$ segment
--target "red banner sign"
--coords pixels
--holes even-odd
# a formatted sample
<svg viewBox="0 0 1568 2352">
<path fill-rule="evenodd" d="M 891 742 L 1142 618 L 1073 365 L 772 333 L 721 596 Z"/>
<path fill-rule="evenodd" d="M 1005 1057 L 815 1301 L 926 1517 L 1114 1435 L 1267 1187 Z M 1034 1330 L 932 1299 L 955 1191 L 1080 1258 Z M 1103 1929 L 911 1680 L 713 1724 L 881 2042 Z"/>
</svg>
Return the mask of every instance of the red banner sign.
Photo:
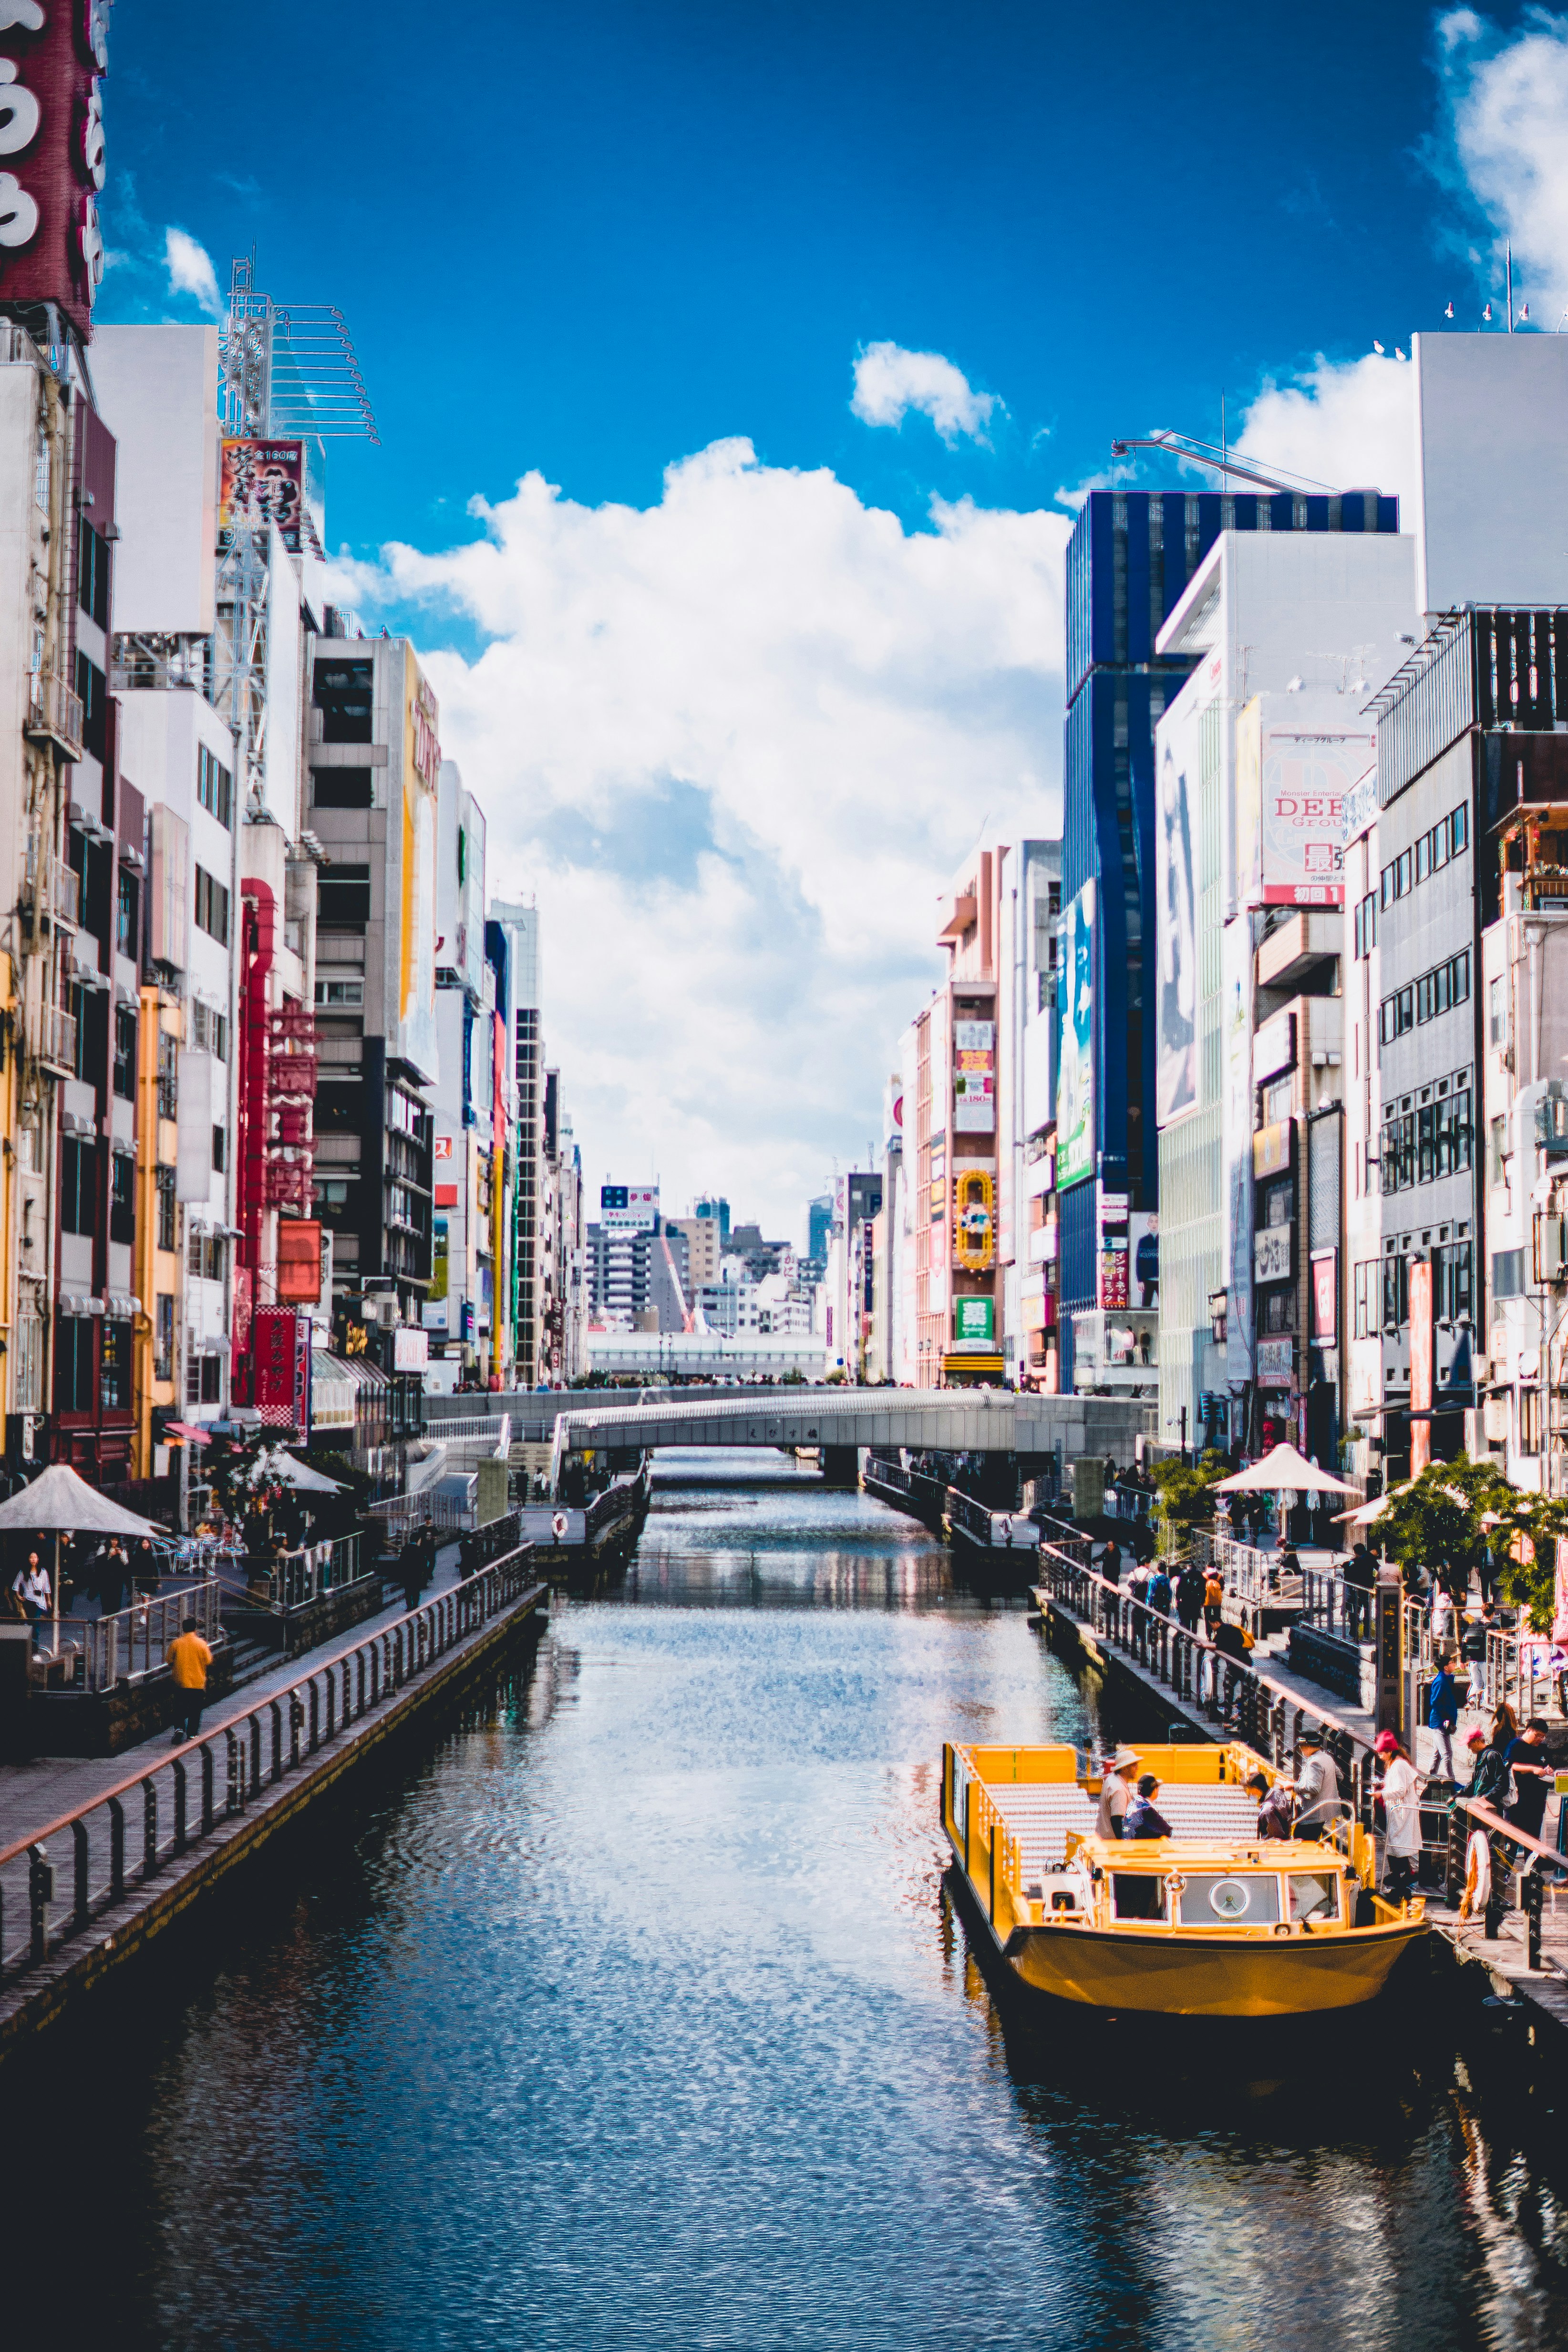
<svg viewBox="0 0 1568 2352">
<path fill-rule="evenodd" d="M 0 299 L 8 305 L 55 304 L 86 341 L 90 335 L 91 305 L 102 274 L 103 246 L 95 201 L 106 176 L 100 76 L 106 70 L 109 0 L 11 0 L 0 11 Z"/>
<path fill-rule="evenodd" d="M 1434 1358 L 1433 1273 L 1430 1259 L 1413 1257 L 1409 1265 L 1408 1289 L 1410 1348 L 1410 1475 L 1414 1479 L 1431 1461 L 1431 1413 L 1434 1393 Z"/>
</svg>

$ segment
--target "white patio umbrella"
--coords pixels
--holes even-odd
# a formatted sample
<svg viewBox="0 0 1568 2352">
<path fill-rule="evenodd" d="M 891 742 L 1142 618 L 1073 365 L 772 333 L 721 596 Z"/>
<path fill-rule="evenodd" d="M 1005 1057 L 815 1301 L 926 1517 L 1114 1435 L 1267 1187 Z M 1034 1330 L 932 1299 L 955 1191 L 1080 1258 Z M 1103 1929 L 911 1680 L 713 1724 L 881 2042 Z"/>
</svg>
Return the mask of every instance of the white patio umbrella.
<svg viewBox="0 0 1568 2352">
<path fill-rule="evenodd" d="M 345 1491 L 343 1486 L 279 1447 L 258 1458 L 250 1482 L 254 1486 L 275 1480 L 299 1493 L 318 1494 L 336 1494 Z"/>
<path fill-rule="evenodd" d="M 1281 1444 L 1240 1473 L 1216 1483 L 1212 1491 L 1217 1494 L 1243 1492 L 1285 1492 L 1355 1495 L 1360 1491 L 1352 1485 L 1320 1469 L 1289 1444 Z"/>
<path fill-rule="evenodd" d="M 63 1532 L 164 1538 L 167 1530 L 116 1504 L 63 1463 L 46 1468 L 33 1483 L 0 1505 L 0 1532 L 25 1528 L 54 1535 L 54 1574 L 52 1581 L 52 1618 L 55 1648 L 58 1646 L 59 1537 Z"/>
</svg>

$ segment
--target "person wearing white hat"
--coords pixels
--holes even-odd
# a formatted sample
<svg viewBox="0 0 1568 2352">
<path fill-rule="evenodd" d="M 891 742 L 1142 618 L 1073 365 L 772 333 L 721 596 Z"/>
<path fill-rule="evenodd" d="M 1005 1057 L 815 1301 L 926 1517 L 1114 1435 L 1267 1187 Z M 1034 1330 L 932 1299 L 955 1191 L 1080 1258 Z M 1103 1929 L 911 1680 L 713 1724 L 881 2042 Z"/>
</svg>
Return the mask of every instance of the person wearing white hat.
<svg viewBox="0 0 1568 2352">
<path fill-rule="evenodd" d="M 1123 1743 L 1105 1763 L 1096 1823 L 1096 1834 L 1102 1839 L 1121 1840 L 1124 1834 L 1125 1819 L 1131 1799 L 1131 1788 L 1142 1759 Z"/>
</svg>

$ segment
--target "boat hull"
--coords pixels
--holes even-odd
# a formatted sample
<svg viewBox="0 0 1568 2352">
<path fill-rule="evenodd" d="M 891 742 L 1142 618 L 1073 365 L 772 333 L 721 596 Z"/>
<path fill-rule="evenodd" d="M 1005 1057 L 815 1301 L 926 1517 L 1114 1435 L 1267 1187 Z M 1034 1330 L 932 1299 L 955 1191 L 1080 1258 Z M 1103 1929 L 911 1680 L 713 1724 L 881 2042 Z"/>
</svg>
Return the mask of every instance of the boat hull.
<svg viewBox="0 0 1568 2352">
<path fill-rule="evenodd" d="M 1285 2018 L 1359 2007 L 1378 1998 L 1403 1954 L 1427 1932 L 1423 1920 L 1404 1926 L 1260 1940 L 1205 1934 L 1199 1937 L 1077 1927 L 1019 1927 L 1009 1938 L 1000 1956 L 1019 1983 L 1036 1992 L 1108 2012 L 1215 2018 Z"/>
</svg>

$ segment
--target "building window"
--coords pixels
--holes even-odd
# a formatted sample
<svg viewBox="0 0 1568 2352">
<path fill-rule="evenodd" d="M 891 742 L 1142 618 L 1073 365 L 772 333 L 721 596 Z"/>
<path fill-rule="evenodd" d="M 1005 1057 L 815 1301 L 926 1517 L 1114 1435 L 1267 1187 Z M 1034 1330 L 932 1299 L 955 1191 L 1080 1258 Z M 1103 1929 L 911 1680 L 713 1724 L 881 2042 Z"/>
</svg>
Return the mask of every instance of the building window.
<svg viewBox="0 0 1568 2352">
<path fill-rule="evenodd" d="M 1521 1454 L 1531 1455 L 1540 1454 L 1542 1447 L 1541 1393 L 1539 1388 L 1521 1388 L 1518 1393 L 1519 1450 Z"/>
<path fill-rule="evenodd" d="M 1461 804 L 1451 814 L 1447 821 L 1451 855 L 1458 856 L 1468 845 L 1468 808 Z"/>
<path fill-rule="evenodd" d="M 192 1007 L 192 1026 L 193 1045 L 196 1049 L 212 1053 L 217 1060 L 226 1062 L 227 1029 L 226 1017 L 201 1000 L 195 999 Z"/>
<path fill-rule="evenodd" d="M 371 889 L 368 866 L 339 866 L 332 867 L 331 879 L 324 877 L 318 879 L 318 929 L 363 930 L 371 919 Z"/>
<path fill-rule="evenodd" d="M 1354 1269 L 1353 1337 L 1360 1338 L 1374 1337 L 1378 1330 L 1377 1316 L 1381 1281 L 1379 1262 L 1374 1259 L 1358 1263 Z"/>
<path fill-rule="evenodd" d="M 1506 982 L 1502 976 L 1493 977 L 1489 985 L 1488 1002 L 1489 1014 L 1489 1045 L 1500 1052 L 1507 1050 L 1508 1034 Z"/>
<path fill-rule="evenodd" d="M 160 1381 L 172 1381 L 174 1369 L 175 1299 L 172 1294 L 159 1293 L 157 1297 L 154 1322 L 154 1356 L 153 1377 Z"/>
<path fill-rule="evenodd" d="M 363 981 L 359 979 L 348 980 L 317 978 L 314 987 L 315 1003 L 318 1007 L 363 1007 Z"/>
<path fill-rule="evenodd" d="M 194 1228 L 189 1233 L 187 1260 L 188 1271 L 194 1276 L 219 1283 L 225 1281 L 226 1244 L 224 1236 Z"/>
<path fill-rule="evenodd" d="M 54 1411 L 58 1413 L 92 1413 L 94 1398 L 94 1324 L 91 1318 L 60 1315 L 56 1321 L 54 1379 Z"/>
<path fill-rule="evenodd" d="M 1383 1276 L 1383 1321 L 1385 1329 L 1401 1328 L 1408 1320 L 1408 1257 L 1405 1255 L 1385 1255 L 1382 1262 Z"/>
<path fill-rule="evenodd" d="M 321 714 L 321 740 L 329 743 L 370 743 L 373 740 L 374 668 L 373 659 L 321 659 L 316 661 L 313 681 L 313 701 Z"/>
<path fill-rule="evenodd" d="M 1360 902 L 1354 911 L 1354 956 L 1358 959 L 1368 957 L 1375 944 L 1377 900 L 1376 894 L 1369 892 Z"/>
<path fill-rule="evenodd" d="M 156 1244 L 159 1250 L 173 1253 L 176 1248 L 176 1171 L 173 1167 L 161 1165 L 156 1170 L 156 1191 L 157 1211 Z"/>
<path fill-rule="evenodd" d="M 1494 1252 L 1492 1261 L 1493 1271 L 1492 1290 L 1494 1298 L 1500 1300 L 1521 1297 L 1524 1290 L 1522 1249 Z"/>
<path fill-rule="evenodd" d="M 136 875 L 122 866 L 119 873 L 116 922 L 116 947 L 120 953 L 133 961 L 139 956 L 139 887 Z"/>
<path fill-rule="evenodd" d="M 330 809 L 371 809 L 374 805 L 374 772 L 371 768 L 334 767 L 312 770 L 311 792 L 313 806 Z"/>
<path fill-rule="evenodd" d="M 100 1359 L 100 1399 L 103 1409 L 110 1411 L 126 1409 L 131 1403 L 131 1383 L 132 1325 L 125 1320 L 107 1320 L 103 1323 Z"/>
<path fill-rule="evenodd" d="M 135 1236 L 135 1161 L 131 1153 L 116 1151 L 111 1154 L 110 1172 L 110 1239 L 115 1243 L 133 1244 Z"/>
<path fill-rule="evenodd" d="M 199 747 L 198 751 L 197 795 L 199 804 L 226 828 L 232 828 L 232 774 L 206 747 Z"/>
<path fill-rule="evenodd" d="M 212 1129 L 212 1166 L 215 1172 L 224 1172 L 226 1166 L 226 1137 L 225 1128 L 220 1124 L 215 1123 Z"/>
<path fill-rule="evenodd" d="M 197 863 L 195 869 L 195 908 L 196 923 L 221 945 L 227 945 L 229 931 L 229 891 Z"/>
<path fill-rule="evenodd" d="M 1468 1240 L 1436 1248 L 1433 1254 L 1434 1281 L 1433 1285 L 1434 1314 L 1436 1320 L 1456 1323 L 1473 1315 L 1473 1244 Z"/>
<path fill-rule="evenodd" d="M 124 1100 L 134 1099 L 138 1024 L 136 1012 L 122 1005 L 116 1008 L 112 1075 L 113 1092 Z"/>
<path fill-rule="evenodd" d="M 97 1148 L 94 1144 L 68 1137 L 62 1140 L 60 1155 L 60 1220 L 62 1232 L 79 1235 L 89 1235 L 94 1232 Z"/>
<path fill-rule="evenodd" d="M 84 750 L 102 764 L 105 759 L 107 745 L 107 687 L 104 672 L 83 652 L 79 650 L 76 656 L 75 676 L 76 691 L 82 704 L 82 741 Z"/>
<path fill-rule="evenodd" d="M 222 1359 L 220 1355 L 192 1352 L 187 1363 L 185 1394 L 187 1406 L 222 1402 Z"/>
<path fill-rule="evenodd" d="M 109 545 L 83 513 L 79 518 L 78 568 L 78 596 L 80 608 L 106 633 L 110 624 L 110 556 Z"/>
<path fill-rule="evenodd" d="M 173 1034 L 161 1029 L 158 1037 L 157 1108 L 159 1118 L 173 1121 L 177 1118 L 178 1094 L 177 1073 L 178 1041 Z"/>
</svg>

